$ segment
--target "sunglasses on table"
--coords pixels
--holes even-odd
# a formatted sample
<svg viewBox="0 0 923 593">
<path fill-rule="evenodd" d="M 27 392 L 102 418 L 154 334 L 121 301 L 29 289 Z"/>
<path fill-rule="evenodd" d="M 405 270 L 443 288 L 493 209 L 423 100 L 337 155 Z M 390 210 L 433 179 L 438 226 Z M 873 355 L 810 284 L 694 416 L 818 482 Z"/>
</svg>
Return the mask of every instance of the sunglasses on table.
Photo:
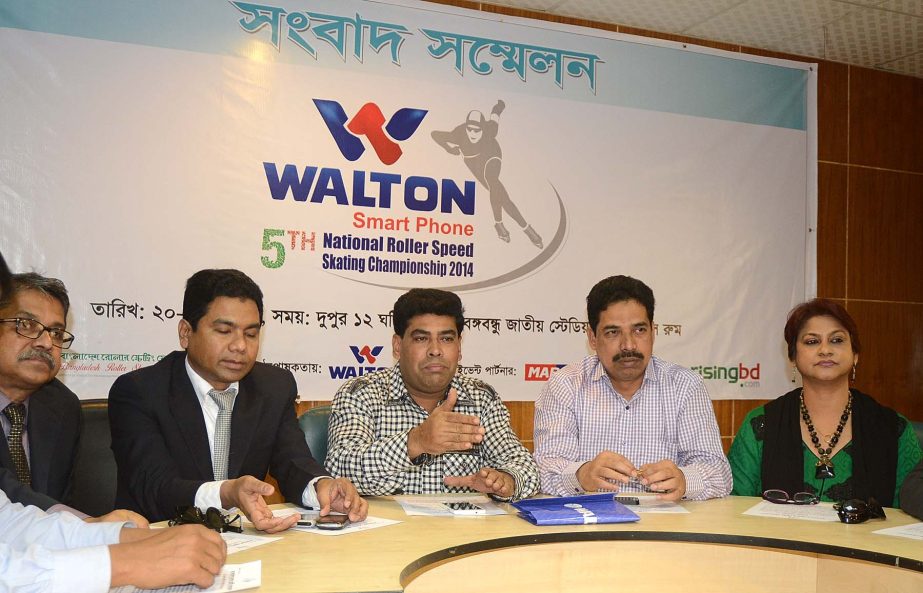
<svg viewBox="0 0 923 593">
<path fill-rule="evenodd" d="M 870 498 L 866 501 L 859 499 L 851 499 L 835 503 L 833 507 L 842 523 L 855 524 L 862 523 L 870 519 L 886 519 L 886 515 L 881 505 L 874 498 Z"/>
<path fill-rule="evenodd" d="M 819 497 L 813 493 L 803 492 L 798 492 L 790 496 L 786 491 L 778 489 L 770 489 L 763 492 L 762 497 L 763 499 L 775 504 L 813 505 L 819 503 Z"/>
<path fill-rule="evenodd" d="M 178 506 L 176 509 L 176 516 L 168 521 L 170 526 L 190 524 L 195 524 L 202 525 L 221 533 L 227 532 L 242 533 L 242 523 L 239 513 L 231 517 L 215 507 L 209 507 L 203 514 L 202 510 L 194 506 Z"/>
</svg>

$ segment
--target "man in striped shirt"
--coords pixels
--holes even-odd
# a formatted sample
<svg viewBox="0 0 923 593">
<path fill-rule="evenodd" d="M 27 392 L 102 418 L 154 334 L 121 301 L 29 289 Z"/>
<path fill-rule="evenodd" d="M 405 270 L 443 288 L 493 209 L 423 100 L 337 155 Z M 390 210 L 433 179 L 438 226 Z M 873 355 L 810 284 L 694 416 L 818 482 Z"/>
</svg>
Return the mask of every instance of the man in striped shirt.
<svg viewBox="0 0 923 593">
<path fill-rule="evenodd" d="M 613 276 L 596 283 L 587 298 L 589 344 L 596 353 L 555 373 L 543 389 L 536 404 L 534 439 L 542 492 L 558 495 L 569 495 L 592 491 L 654 491 L 664 500 L 698 500 L 726 496 L 732 488 L 731 471 L 721 445 L 718 428 L 711 402 L 701 378 L 690 370 L 652 356 L 654 301 L 652 290 L 641 281 L 625 276 Z"/>
</svg>

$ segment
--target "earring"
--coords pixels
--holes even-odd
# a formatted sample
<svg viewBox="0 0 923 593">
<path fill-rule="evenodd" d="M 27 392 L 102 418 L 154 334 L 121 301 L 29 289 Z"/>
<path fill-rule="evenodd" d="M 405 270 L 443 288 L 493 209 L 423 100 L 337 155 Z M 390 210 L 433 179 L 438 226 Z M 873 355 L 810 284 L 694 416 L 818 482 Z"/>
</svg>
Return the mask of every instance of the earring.
<svg viewBox="0 0 923 593">
<path fill-rule="evenodd" d="M 792 377 L 791 381 L 792 383 L 796 383 L 797 377 L 797 367 L 793 365 L 792 370 Z"/>
<path fill-rule="evenodd" d="M 854 364 L 852 368 L 851 378 L 851 382 L 855 382 L 856 378 L 856 365 Z"/>
</svg>

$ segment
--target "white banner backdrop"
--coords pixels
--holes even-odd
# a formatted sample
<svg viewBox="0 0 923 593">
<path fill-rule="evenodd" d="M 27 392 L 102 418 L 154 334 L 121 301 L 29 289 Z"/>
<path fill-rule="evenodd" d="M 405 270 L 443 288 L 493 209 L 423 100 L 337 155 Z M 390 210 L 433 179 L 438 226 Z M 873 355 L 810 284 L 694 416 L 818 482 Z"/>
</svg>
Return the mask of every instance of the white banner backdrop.
<svg viewBox="0 0 923 593">
<path fill-rule="evenodd" d="M 303 399 L 329 400 L 342 380 L 392 363 L 390 313 L 394 300 L 409 286 L 439 287 L 459 291 L 467 310 L 462 372 L 480 376 L 508 400 L 534 400 L 550 372 L 587 354 L 585 296 L 595 282 L 612 274 L 630 274 L 650 284 L 657 298 L 655 354 L 701 372 L 713 398 L 772 398 L 789 389 L 782 330 L 787 311 L 815 290 L 815 73 L 804 64 L 747 57 L 686 46 L 414 2 L 317 1 L 128 3 L 13 0 L 0 7 L 0 247 L 15 271 L 37 270 L 65 280 L 73 301 L 69 327 L 77 337 L 60 377 L 82 397 L 104 397 L 114 378 L 178 348 L 176 333 L 185 278 L 203 267 L 236 267 L 251 275 L 265 291 L 266 321 L 260 359 L 293 370 Z M 496 228 L 495 206 L 508 236 Z"/>
</svg>

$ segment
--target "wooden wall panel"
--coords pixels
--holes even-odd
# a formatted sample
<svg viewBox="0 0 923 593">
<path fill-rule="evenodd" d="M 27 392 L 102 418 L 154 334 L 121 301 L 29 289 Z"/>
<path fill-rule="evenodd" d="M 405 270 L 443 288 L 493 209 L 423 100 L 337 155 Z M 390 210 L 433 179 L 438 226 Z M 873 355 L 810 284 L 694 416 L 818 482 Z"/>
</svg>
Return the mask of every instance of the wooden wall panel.
<svg viewBox="0 0 923 593">
<path fill-rule="evenodd" d="M 862 350 L 857 368 L 855 387 L 873 396 L 879 402 L 894 408 L 912 420 L 923 421 L 923 304 L 849 301 L 847 307 L 859 327 Z"/>
<path fill-rule="evenodd" d="M 446 5 L 464 8 L 474 10 L 479 10 L 483 4 L 481 2 L 477 2 L 466 0 L 440 0 L 435 2 L 431 2 L 429 3 Z"/>
<path fill-rule="evenodd" d="M 865 68 L 851 67 L 849 90 L 849 160 L 853 164 L 919 173 L 923 173 L 923 90 L 923 79 L 897 75 Z"/>
<path fill-rule="evenodd" d="M 847 168 L 844 164 L 818 163 L 818 214 L 817 237 L 818 295 L 827 298 L 844 298 L 846 294 L 847 262 L 847 242 L 848 202 L 847 197 L 848 181 Z"/>
<path fill-rule="evenodd" d="M 849 180 L 848 299 L 857 299 L 923 303 L 923 268 L 920 263 L 923 256 L 923 183 L 923 175 L 855 167 L 850 167 Z M 917 155 L 917 159 L 923 160 L 923 155 Z"/>
<path fill-rule="evenodd" d="M 849 120 L 849 75 L 850 69 L 847 65 L 822 60 L 818 65 L 818 161 L 828 161 L 846 163 L 848 158 Z"/>
<path fill-rule="evenodd" d="M 713 400 L 712 402 L 719 429 L 721 435 L 732 435 L 735 433 L 733 400 Z"/>
</svg>

